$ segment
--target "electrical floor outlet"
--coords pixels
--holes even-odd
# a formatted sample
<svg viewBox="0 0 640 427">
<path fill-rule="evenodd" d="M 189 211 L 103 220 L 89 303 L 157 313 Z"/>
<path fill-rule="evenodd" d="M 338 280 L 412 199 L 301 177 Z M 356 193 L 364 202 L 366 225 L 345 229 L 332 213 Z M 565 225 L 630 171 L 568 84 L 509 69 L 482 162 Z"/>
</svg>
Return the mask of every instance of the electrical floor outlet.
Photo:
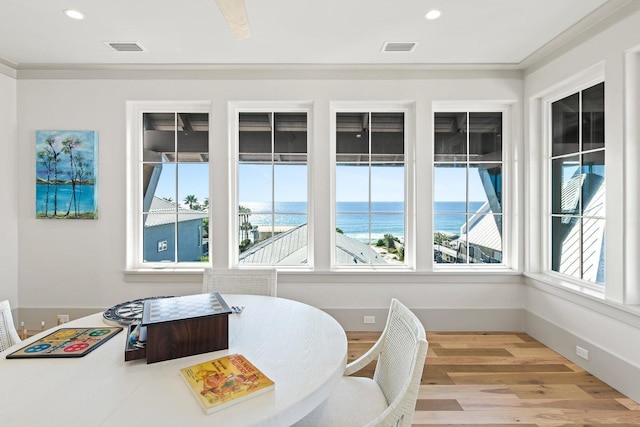
<svg viewBox="0 0 640 427">
<path fill-rule="evenodd" d="M 588 350 L 585 349 L 579 346 L 576 346 L 576 354 L 580 357 L 586 360 L 588 360 Z"/>
</svg>

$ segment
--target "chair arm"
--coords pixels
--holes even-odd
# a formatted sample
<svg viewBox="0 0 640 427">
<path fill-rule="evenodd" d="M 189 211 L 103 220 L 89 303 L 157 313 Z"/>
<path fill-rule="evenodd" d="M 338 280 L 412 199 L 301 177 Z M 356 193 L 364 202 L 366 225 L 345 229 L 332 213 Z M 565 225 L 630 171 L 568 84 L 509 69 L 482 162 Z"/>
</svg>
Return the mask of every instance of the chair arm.
<svg viewBox="0 0 640 427">
<path fill-rule="evenodd" d="M 357 359 L 347 364 L 345 370 L 344 375 L 347 376 L 359 371 L 368 365 L 372 361 L 377 359 L 381 351 L 382 342 L 384 342 L 382 335 L 371 348 L 367 352 Z"/>
</svg>

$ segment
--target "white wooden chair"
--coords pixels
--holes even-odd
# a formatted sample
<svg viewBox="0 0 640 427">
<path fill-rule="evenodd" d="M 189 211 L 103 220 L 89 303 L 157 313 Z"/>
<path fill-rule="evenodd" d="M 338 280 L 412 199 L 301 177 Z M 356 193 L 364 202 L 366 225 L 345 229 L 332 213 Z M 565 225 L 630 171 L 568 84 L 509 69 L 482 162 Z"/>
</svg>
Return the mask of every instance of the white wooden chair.
<svg viewBox="0 0 640 427">
<path fill-rule="evenodd" d="M 203 293 L 218 292 L 222 294 L 247 294 L 273 296 L 275 297 L 277 293 L 277 271 L 274 269 L 231 270 L 227 269 L 205 269 L 203 280 Z"/>
<path fill-rule="evenodd" d="M 21 340 L 15 328 L 9 302 L 5 300 L 0 301 L 0 352 L 15 344 L 21 342 Z"/>
<path fill-rule="evenodd" d="M 336 389 L 326 401 L 295 425 L 296 427 L 309 426 L 345 427 L 380 426 L 409 427 L 412 421 L 428 347 L 424 327 L 413 313 L 396 299 L 392 299 L 387 322 L 381 336 L 371 349 L 361 357 L 347 365 L 345 373 Z M 377 362 L 373 379 L 348 376 L 362 369 L 377 358 Z"/>
</svg>

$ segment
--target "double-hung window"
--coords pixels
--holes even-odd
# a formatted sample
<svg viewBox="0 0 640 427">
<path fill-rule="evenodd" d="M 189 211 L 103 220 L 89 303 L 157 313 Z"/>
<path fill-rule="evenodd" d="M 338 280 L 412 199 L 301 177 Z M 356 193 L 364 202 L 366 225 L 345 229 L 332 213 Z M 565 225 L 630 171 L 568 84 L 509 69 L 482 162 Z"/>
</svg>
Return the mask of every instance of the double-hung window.
<svg viewBox="0 0 640 427">
<path fill-rule="evenodd" d="M 128 205 L 130 214 L 128 221 L 127 264 L 129 269 L 137 269 L 161 267 L 201 267 L 209 262 L 208 240 L 209 218 L 209 103 L 129 103 L 128 107 L 129 119 L 129 175 L 135 187 L 129 189 Z"/>
<path fill-rule="evenodd" d="M 335 117 L 335 212 L 334 263 L 335 267 L 372 268 L 406 266 L 409 254 L 407 250 L 407 187 L 406 110 L 385 109 L 376 111 L 337 111 Z"/>
<path fill-rule="evenodd" d="M 504 248 L 503 181 L 503 111 L 442 111 L 434 113 L 434 205 L 434 264 L 502 264 Z"/>
<path fill-rule="evenodd" d="M 278 110 L 254 110 L 244 109 L 236 111 L 237 141 L 236 150 L 237 158 L 235 206 L 231 209 L 235 212 L 234 219 L 236 259 L 237 266 L 246 267 L 254 265 L 281 267 L 311 267 L 309 243 L 310 231 L 308 191 L 308 108 L 301 107 Z"/>
<path fill-rule="evenodd" d="M 550 103 L 550 155 L 548 159 L 550 171 L 550 252 L 550 270 L 576 279 L 580 279 L 598 285 L 604 285 L 605 261 L 605 154 L 604 83 L 600 83 Z"/>
</svg>

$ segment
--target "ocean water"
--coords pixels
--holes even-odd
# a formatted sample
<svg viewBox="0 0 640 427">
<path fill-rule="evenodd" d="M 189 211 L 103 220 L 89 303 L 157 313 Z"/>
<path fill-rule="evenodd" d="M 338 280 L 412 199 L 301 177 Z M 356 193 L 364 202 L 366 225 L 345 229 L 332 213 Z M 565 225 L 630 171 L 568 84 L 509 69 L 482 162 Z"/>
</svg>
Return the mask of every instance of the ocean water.
<svg viewBox="0 0 640 427">
<path fill-rule="evenodd" d="M 337 202 L 336 226 L 342 230 L 345 235 L 365 242 L 369 240 L 369 228 L 371 232 L 371 239 L 375 241 L 388 233 L 404 241 L 404 204 L 400 202 L 373 202 L 371 206 L 371 217 L 365 214 L 369 209 L 368 202 Z M 466 222 L 465 209 L 465 202 L 436 202 L 434 216 L 434 230 L 458 235 L 461 226 Z M 280 202 L 275 204 L 274 226 L 289 226 L 307 223 L 307 204 L 303 202 Z M 252 210 L 248 221 L 254 226 L 259 225 L 271 225 L 272 218 L 270 214 L 271 208 L 270 203 L 247 202 L 240 204 Z M 482 206 L 483 202 L 470 202 L 470 213 Z"/>
<path fill-rule="evenodd" d="M 58 214 L 66 212 L 69 207 L 72 193 L 72 186 L 70 185 L 51 185 L 49 189 L 48 214 L 52 215 L 54 211 L 54 195 L 55 187 L 57 187 L 57 210 Z M 79 213 L 95 212 L 95 208 L 94 185 L 76 185 L 76 195 L 79 205 Z M 36 184 L 36 213 L 44 213 L 47 205 L 46 200 L 47 188 L 47 184 Z M 71 206 L 71 212 L 74 212 L 74 206 Z"/>
</svg>

